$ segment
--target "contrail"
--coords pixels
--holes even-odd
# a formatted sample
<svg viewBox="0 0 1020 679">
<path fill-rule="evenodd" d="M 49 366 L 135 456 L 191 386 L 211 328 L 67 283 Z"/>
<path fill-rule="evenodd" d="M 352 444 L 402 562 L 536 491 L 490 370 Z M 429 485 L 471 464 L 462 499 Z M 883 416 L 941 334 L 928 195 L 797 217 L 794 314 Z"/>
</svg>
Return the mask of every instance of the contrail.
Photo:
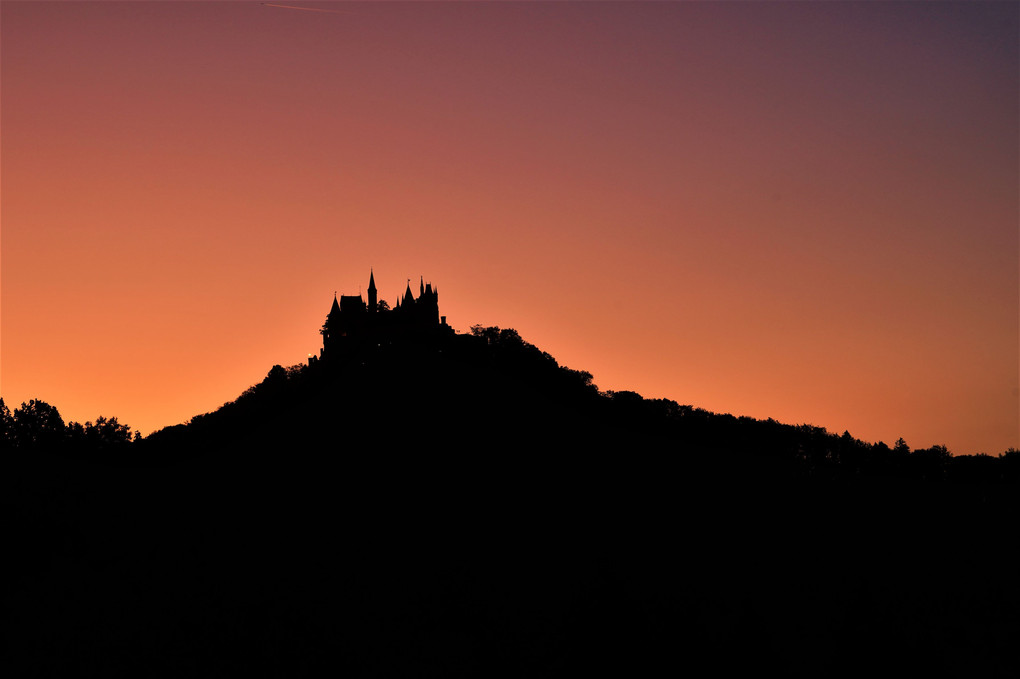
<svg viewBox="0 0 1020 679">
<path fill-rule="evenodd" d="M 351 13 L 351 12 L 340 10 L 306 7 L 285 5 L 266 3 L 261 3 L 264 7 L 291 9 L 327 13 Z"/>
</svg>

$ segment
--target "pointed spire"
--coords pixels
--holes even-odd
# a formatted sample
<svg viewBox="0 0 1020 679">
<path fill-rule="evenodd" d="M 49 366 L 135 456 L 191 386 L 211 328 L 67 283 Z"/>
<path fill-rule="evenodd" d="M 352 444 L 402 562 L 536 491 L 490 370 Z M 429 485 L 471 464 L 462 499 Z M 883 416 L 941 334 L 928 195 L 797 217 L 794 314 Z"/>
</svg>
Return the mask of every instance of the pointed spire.
<svg viewBox="0 0 1020 679">
<path fill-rule="evenodd" d="M 368 289 L 368 310 L 374 312 L 378 309 L 377 291 L 374 280 L 374 271 L 370 270 L 370 279 Z"/>
<path fill-rule="evenodd" d="M 423 280 L 423 276 L 420 276 L 420 296 L 425 294 L 425 288 Z"/>
<path fill-rule="evenodd" d="M 336 291 L 334 292 L 334 298 L 329 314 L 333 314 L 334 312 L 339 313 L 340 309 L 337 298 Z"/>
</svg>

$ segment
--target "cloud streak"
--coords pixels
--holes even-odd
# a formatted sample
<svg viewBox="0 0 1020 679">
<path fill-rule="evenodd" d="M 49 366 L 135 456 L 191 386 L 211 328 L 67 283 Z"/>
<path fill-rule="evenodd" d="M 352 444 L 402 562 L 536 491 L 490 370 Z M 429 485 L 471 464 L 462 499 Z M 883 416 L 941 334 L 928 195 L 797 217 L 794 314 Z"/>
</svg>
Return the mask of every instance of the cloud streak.
<svg viewBox="0 0 1020 679">
<path fill-rule="evenodd" d="M 319 8 L 306 7 L 285 5 L 268 3 L 260 3 L 265 7 L 298 10 L 325 13 L 330 13 L 349 14 L 350 12 L 342 10 L 338 10 Z"/>
</svg>

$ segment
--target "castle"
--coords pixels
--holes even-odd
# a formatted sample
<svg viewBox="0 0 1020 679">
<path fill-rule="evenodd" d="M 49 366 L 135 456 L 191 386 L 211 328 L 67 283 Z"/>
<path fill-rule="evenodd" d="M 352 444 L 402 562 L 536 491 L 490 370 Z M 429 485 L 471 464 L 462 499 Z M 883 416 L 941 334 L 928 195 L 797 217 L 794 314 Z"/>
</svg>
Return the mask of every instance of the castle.
<svg viewBox="0 0 1020 679">
<path fill-rule="evenodd" d="M 352 351 L 369 347 L 379 347 L 408 342 L 436 341 L 456 334 L 446 323 L 446 317 L 439 314 L 437 289 L 430 283 L 426 284 L 421 277 L 419 295 L 416 299 L 412 292 L 409 279 L 403 296 L 398 298 L 392 308 L 386 301 L 379 301 L 373 271 L 370 270 L 367 304 L 362 296 L 336 295 L 321 330 L 323 345 L 319 358 L 325 360 L 341 356 Z"/>
</svg>

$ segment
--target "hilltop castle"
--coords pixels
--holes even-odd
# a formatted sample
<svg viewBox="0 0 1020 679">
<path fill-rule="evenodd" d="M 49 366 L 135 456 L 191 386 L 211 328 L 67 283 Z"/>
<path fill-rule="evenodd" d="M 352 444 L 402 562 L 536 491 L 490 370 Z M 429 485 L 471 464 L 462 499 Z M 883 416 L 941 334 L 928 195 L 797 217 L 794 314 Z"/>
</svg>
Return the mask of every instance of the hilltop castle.
<svg viewBox="0 0 1020 679">
<path fill-rule="evenodd" d="M 330 359 L 342 355 L 350 350 L 413 341 L 433 340 L 453 336 L 455 332 L 446 323 L 446 318 L 439 315 L 438 300 L 438 291 L 432 284 L 420 279 L 419 297 L 414 298 L 409 279 L 403 296 L 398 298 L 392 308 L 386 301 L 379 301 L 373 271 L 370 271 L 367 303 L 360 294 L 356 296 L 345 295 L 335 296 L 321 331 L 323 344 L 319 359 Z"/>
</svg>

